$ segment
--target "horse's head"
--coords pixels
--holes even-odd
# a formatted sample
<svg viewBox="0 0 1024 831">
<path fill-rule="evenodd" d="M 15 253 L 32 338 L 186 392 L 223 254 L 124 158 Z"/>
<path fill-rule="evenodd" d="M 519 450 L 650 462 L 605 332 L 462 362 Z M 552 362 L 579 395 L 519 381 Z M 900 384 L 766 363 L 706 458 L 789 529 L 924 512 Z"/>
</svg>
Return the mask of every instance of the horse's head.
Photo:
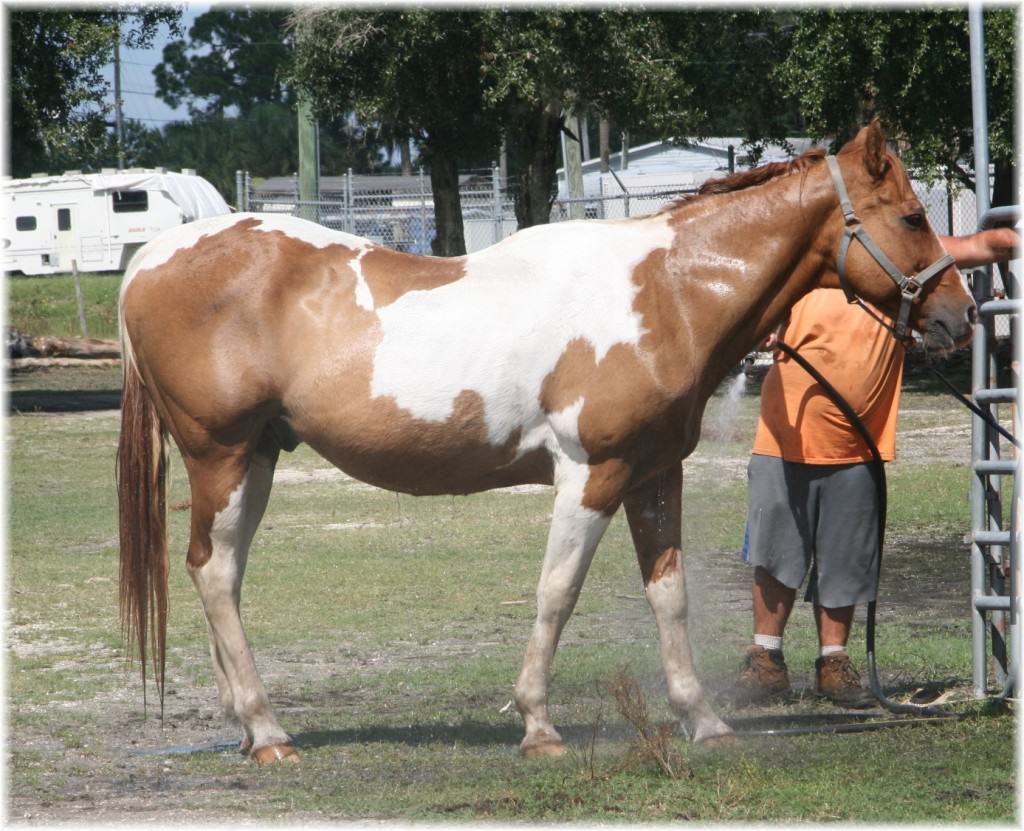
<svg viewBox="0 0 1024 831">
<path fill-rule="evenodd" d="M 937 237 L 899 159 L 887 150 L 884 132 L 876 119 L 849 142 L 829 164 L 842 206 L 834 218 L 837 242 L 833 246 L 830 272 L 824 277 L 823 285 L 840 285 L 847 293 L 864 299 L 895 320 L 895 333 L 902 338 L 910 327 L 922 333 L 927 351 L 940 354 L 969 343 L 977 311 L 960 274 Z"/>
</svg>

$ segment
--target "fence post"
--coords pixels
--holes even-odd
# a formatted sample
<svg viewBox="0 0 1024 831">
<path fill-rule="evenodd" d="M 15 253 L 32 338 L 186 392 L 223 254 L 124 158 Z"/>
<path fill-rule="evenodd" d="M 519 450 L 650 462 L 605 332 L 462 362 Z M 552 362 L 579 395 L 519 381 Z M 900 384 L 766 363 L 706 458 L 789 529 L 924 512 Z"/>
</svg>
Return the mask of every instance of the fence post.
<svg viewBox="0 0 1024 831">
<path fill-rule="evenodd" d="M 424 253 L 428 251 L 427 245 L 426 216 L 426 193 L 424 175 L 422 165 L 419 169 L 420 214 L 420 253 Z"/>
<path fill-rule="evenodd" d="M 493 228 L 493 238 L 492 243 L 497 243 L 502 239 L 503 223 L 501 198 L 499 169 L 496 163 L 492 161 L 492 206 Z"/>
<path fill-rule="evenodd" d="M 350 166 L 346 171 L 345 190 L 346 212 L 347 216 L 346 220 L 347 224 L 346 230 L 350 233 L 355 233 L 354 201 L 354 194 L 352 174 L 352 170 Z"/>
<path fill-rule="evenodd" d="M 244 202 L 244 173 L 240 170 L 235 170 L 235 177 L 236 201 L 236 209 L 241 212 L 246 210 Z"/>
<path fill-rule="evenodd" d="M 82 289 L 76 259 L 71 260 L 73 282 L 75 290 L 76 300 L 81 333 L 83 339 L 88 337 Z"/>
</svg>

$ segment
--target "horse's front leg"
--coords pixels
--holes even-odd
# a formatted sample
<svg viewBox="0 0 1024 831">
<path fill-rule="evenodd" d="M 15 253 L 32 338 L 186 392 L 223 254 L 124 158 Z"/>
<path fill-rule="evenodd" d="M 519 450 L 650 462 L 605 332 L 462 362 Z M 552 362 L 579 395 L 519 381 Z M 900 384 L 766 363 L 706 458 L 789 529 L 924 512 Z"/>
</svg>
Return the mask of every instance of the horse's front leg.
<svg viewBox="0 0 1024 831">
<path fill-rule="evenodd" d="M 675 465 L 626 494 L 623 501 L 641 569 L 646 595 L 655 617 L 659 633 L 663 663 L 667 679 L 669 700 L 674 712 L 683 719 L 693 740 L 704 741 L 733 735 L 732 731 L 713 711 L 706 700 L 694 669 L 687 629 L 687 598 L 681 544 L 682 465 Z"/>
<path fill-rule="evenodd" d="M 560 634 L 574 607 L 596 548 L 610 520 L 611 513 L 584 507 L 582 484 L 575 487 L 563 484 L 557 488 L 553 515 L 537 593 L 537 615 L 522 669 L 515 688 L 515 702 L 525 724 L 526 734 L 521 744 L 521 752 L 526 756 L 559 755 L 566 752 L 562 739 L 550 721 L 547 708 L 547 697 L 550 669 Z M 579 475 L 565 478 L 585 482 L 587 475 L 585 467 L 580 465 Z"/>
</svg>

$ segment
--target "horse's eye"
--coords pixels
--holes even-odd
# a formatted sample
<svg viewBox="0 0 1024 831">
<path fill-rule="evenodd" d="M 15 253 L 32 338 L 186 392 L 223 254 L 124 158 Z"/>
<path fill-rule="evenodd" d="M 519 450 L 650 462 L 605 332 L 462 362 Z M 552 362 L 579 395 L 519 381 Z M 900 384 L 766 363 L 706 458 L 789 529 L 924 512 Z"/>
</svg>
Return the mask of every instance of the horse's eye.
<svg viewBox="0 0 1024 831">
<path fill-rule="evenodd" d="M 924 225 L 925 219 L 923 214 L 919 213 L 913 213 L 903 217 L 903 221 L 913 230 L 920 230 Z"/>
</svg>

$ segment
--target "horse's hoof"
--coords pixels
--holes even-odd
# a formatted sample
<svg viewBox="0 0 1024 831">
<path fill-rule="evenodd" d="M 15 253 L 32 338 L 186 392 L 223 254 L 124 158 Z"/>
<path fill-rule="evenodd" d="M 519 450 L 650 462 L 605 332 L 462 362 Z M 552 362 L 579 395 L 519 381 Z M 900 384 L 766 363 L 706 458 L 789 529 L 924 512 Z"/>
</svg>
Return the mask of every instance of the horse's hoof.
<svg viewBox="0 0 1024 831">
<path fill-rule="evenodd" d="M 299 755 L 293 746 L 289 744 L 282 745 L 269 745 L 253 750 L 249 756 L 252 760 L 261 765 L 287 761 L 291 763 L 299 763 Z"/>
<path fill-rule="evenodd" d="M 253 739 L 247 735 L 241 741 L 239 747 L 240 755 L 247 756 L 251 753 L 253 745 Z"/>
<path fill-rule="evenodd" d="M 555 758 L 563 756 L 567 752 L 567 748 L 561 740 L 545 738 L 532 742 L 528 743 L 524 741 L 520 749 L 523 756 L 527 758 L 539 758 L 548 757 Z"/>
</svg>

